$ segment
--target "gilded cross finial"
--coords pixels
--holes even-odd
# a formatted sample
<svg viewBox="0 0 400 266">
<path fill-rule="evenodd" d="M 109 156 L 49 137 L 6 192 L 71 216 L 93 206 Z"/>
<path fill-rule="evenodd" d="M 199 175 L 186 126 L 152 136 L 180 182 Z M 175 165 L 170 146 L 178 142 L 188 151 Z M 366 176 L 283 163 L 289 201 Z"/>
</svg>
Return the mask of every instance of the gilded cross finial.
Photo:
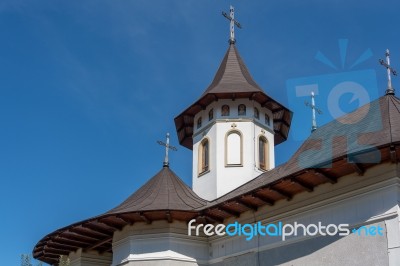
<svg viewBox="0 0 400 266">
<path fill-rule="evenodd" d="M 234 19 L 234 7 L 232 6 L 230 6 L 230 12 L 229 16 L 226 12 L 222 11 L 222 15 L 230 21 L 230 37 L 229 42 L 230 44 L 234 44 L 236 42 L 234 32 L 235 24 L 238 28 L 242 28 L 240 23 Z"/>
<path fill-rule="evenodd" d="M 392 85 L 391 80 L 391 74 L 394 74 L 392 75 L 397 76 L 397 74 L 396 70 L 391 67 L 390 64 L 390 56 L 389 49 L 387 49 L 385 54 L 386 58 L 386 62 L 382 59 L 379 60 L 380 64 L 384 66 L 387 70 L 387 72 L 388 86 L 386 91 L 386 95 L 394 95 L 395 93 L 395 91 Z"/>
<path fill-rule="evenodd" d="M 311 93 L 311 104 L 307 102 L 305 102 L 305 105 L 310 107 L 312 110 L 312 125 L 311 132 L 314 132 L 317 128 L 316 117 L 316 113 L 321 114 L 322 114 L 322 111 L 318 108 L 316 107 L 315 102 L 315 96 L 313 90 Z"/>
<path fill-rule="evenodd" d="M 169 144 L 169 133 L 167 133 L 166 136 L 166 143 L 165 143 L 161 141 L 157 141 L 158 144 L 162 146 L 165 146 L 165 156 L 163 164 L 163 167 L 169 167 L 169 163 L 168 152 L 170 148 L 173 151 L 177 151 L 177 148 Z"/>
</svg>

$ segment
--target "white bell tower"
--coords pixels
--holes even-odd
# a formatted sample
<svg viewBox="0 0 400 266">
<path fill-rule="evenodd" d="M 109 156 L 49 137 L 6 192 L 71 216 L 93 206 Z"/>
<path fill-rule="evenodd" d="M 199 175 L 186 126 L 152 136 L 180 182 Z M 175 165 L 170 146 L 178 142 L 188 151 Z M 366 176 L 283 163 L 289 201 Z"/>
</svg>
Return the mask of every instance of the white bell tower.
<svg viewBox="0 0 400 266">
<path fill-rule="evenodd" d="M 272 116 L 272 112 L 265 108 L 261 107 L 259 103 L 245 99 L 238 99 L 234 101 L 228 99 L 224 99 L 209 105 L 206 109 L 200 112 L 194 117 L 195 125 L 193 137 L 193 190 L 200 196 L 208 200 L 212 200 L 221 196 L 231 191 L 254 178 L 262 173 L 275 167 L 274 152 L 274 136 Z"/>
<path fill-rule="evenodd" d="M 274 147 L 287 139 L 290 126 L 292 113 L 285 107 L 267 95 L 254 81 L 239 54 L 235 45 L 236 41 L 233 33 L 234 25 L 240 25 L 233 17 L 233 7 L 230 14 L 222 13 L 231 21 L 231 31 L 228 49 L 212 82 L 198 100 L 174 119 L 180 144 L 193 151 L 193 189 L 196 194 L 205 199 L 210 201 L 220 197 L 232 191 L 266 171 L 272 170 L 275 166 Z"/>
</svg>

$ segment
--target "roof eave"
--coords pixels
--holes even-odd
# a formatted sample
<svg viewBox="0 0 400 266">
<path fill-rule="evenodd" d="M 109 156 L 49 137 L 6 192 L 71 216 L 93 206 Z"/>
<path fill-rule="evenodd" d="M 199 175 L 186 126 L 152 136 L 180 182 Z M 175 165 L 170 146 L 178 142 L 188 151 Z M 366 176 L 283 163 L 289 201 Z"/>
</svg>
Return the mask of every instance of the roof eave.
<svg viewBox="0 0 400 266">
<path fill-rule="evenodd" d="M 263 92 L 258 91 L 254 91 L 235 93 L 213 93 L 204 95 L 174 119 L 175 125 L 177 131 L 179 144 L 191 150 L 193 149 L 193 142 L 192 137 L 194 125 L 194 116 L 199 112 L 206 109 L 208 105 L 221 99 L 241 99 L 245 98 L 256 101 L 263 107 L 267 108 L 272 111 L 274 118 L 275 146 L 287 140 L 290 128 L 292 117 L 292 112 L 287 108 Z M 281 128 L 284 124 L 285 129 Z"/>
</svg>

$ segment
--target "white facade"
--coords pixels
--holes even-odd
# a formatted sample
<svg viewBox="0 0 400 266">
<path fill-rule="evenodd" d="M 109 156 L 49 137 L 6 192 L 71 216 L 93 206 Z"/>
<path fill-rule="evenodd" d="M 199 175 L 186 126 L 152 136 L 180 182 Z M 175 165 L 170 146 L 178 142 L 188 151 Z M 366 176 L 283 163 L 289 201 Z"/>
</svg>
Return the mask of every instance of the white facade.
<svg viewBox="0 0 400 266">
<path fill-rule="evenodd" d="M 85 253 L 80 250 L 69 255 L 74 266 L 109 265 L 113 266 L 132 265 L 164 266 L 193 265 L 233 266 L 280 265 L 361 265 L 386 265 L 395 266 L 400 265 L 400 211 L 398 202 L 400 201 L 400 188 L 399 169 L 397 164 L 386 163 L 370 168 L 363 177 L 352 174 L 340 178 L 336 184 L 327 183 L 316 187 L 314 191 L 297 194 L 291 201 L 281 200 L 273 206 L 265 206 L 256 211 L 247 211 L 236 219 L 232 218 L 223 222 L 226 224 L 237 222 L 241 224 L 260 222 L 264 224 L 283 222 L 284 224 L 297 222 L 307 225 L 313 223 L 334 224 L 347 223 L 351 229 L 366 225 L 378 225 L 384 228 L 384 234 L 380 236 L 367 236 L 352 234 L 340 237 L 314 236 L 303 236 L 291 237 L 283 241 L 279 237 L 259 236 L 247 241 L 245 236 L 189 236 L 187 223 L 179 222 L 156 221 L 149 225 L 144 222 L 125 227 L 113 235 L 113 254 L 105 256 L 94 252 Z"/>
<path fill-rule="evenodd" d="M 290 201 L 282 200 L 278 202 L 273 206 L 266 206 L 255 212 L 249 211 L 242 215 L 237 219 L 231 218 L 223 223 L 228 224 L 237 221 L 241 224 L 253 224 L 259 221 L 263 224 L 282 222 L 284 224 L 297 222 L 307 225 L 321 223 L 325 225 L 332 224 L 337 225 L 343 223 L 349 224 L 349 228 L 357 228 L 363 226 L 378 225 L 384 228 L 382 236 L 369 236 L 352 234 L 341 237 L 322 236 L 318 234 L 314 236 L 303 236 L 291 237 L 283 242 L 280 237 L 258 236 L 247 242 L 244 236 L 238 236 L 210 237 L 210 256 L 209 265 L 240 265 L 259 265 L 277 265 L 363 265 L 400 265 L 400 211 L 398 202 L 400 201 L 400 188 L 399 169 L 397 164 L 386 163 L 372 168 L 361 177 L 354 174 L 342 177 L 336 184 L 327 183 L 317 187 L 312 193 L 304 192 L 297 195 Z"/>
<path fill-rule="evenodd" d="M 127 226 L 122 231 L 114 233 L 113 244 L 113 260 L 111 266 L 128 265 L 132 266 L 135 265 L 183 265 L 187 266 L 192 265 L 207 264 L 209 256 L 209 251 L 208 242 L 206 237 L 192 237 L 187 234 L 187 224 L 183 222 L 177 222 L 169 223 L 166 221 L 156 221 L 150 225 L 139 223 L 132 226 Z"/>
<path fill-rule="evenodd" d="M 258 176 L 262 173 L 275 167 L 274 148 L 273 116 L 271 111 L 260 106 L 257 102 L 246 99 L 236 99 L 235 101 L 229 100 L 220 100 L 211 104 L 204 110 L 195 115 L 194 122 L 193 147 L 193 189 L 196 194 L 205 199 L 209 200 L 213 200 L 233 190 Z M 266 165 L 260 165 L 259 150 L 259 139 L 260 137 L 266 140 L 267 148 L 265 152 Z M 207 140 L 208 142 L 208 164 L 206 169 L 203 169 L 202 162 L 204 154 L 202 152 L 202 143 Z M 229 106 L 229 115 L 223 116 L 222 111 L 223 106 Z M 245 114 L 239 115 L 239 107 L 245 105 Z M 258 117 L 255 113 L 255 107 L 258 111 Z M 213 112 L 212 118 L 208 116 Z M 201 126 L 198 121 L 201 119 Z"/>
</svg>

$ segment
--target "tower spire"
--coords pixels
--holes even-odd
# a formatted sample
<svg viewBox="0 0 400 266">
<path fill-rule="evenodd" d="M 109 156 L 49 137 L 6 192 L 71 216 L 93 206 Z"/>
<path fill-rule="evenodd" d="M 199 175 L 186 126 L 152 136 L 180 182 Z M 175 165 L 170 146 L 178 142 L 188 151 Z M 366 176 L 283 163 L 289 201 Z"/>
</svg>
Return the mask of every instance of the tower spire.
<svg viewBox="0 0 400 266">
<path fill-rule="evenodd" d="M 230 37 L 229 42 L 230 44 L 234 44 L 236 42 L 235 37 L 234 31 L 235 25 L 239 28 L 242 28 L 240 23 L 234 19 L 234 8 L 231 4 L 230 8 L 230 12 L 229 16 L 226 12 L 222 11 L 222 15 L 230 21 Z"/>
<path fill-rule="evenodd" d="M 311 93 L 311 104 L 310 104 L 307 102 L 305 102 L 305 105 L 310 107 L 312 110 L 312 125 L 311 132 L 313 132 L 317 129 L 316 116 L 316 111 L 318 114 L 322 114 L 322 111 L 318 108 L 316 107 L 315 102 L 315 96 L 313 90 Z"/>
<path fill-rule="evenodd" d="M 382 59 L 379 60 L 380 64 L 384 66 L 387 70 L 387 72 L 388 86 L 386 91 L 386 95 L 393 95 L 395 94 L 395 90 L 392 85 L 391 80 L 391 74 L 394 74 L 392 75 L 397 76 L 397 74 L 396 70 L 391 67 L 390 64 L 390 56 L 389 49 L 387 49 L 385 54 L 386 58 L 386 62 Z"/>
<path fill-rule="evenodd" d="M 169 144 L 169 133 L 167 133 L 166 136 L 166 143 L 165 143 L 161 141 L 157 141 L 158 144 L 164 146 L 165 146 L 165 156 L 163 164 L 163 167 L 169 167 L 169 163 L 168 152 L 170 148 L 173 151 L 177 151 L 177 148 Z"/>
</svg>

